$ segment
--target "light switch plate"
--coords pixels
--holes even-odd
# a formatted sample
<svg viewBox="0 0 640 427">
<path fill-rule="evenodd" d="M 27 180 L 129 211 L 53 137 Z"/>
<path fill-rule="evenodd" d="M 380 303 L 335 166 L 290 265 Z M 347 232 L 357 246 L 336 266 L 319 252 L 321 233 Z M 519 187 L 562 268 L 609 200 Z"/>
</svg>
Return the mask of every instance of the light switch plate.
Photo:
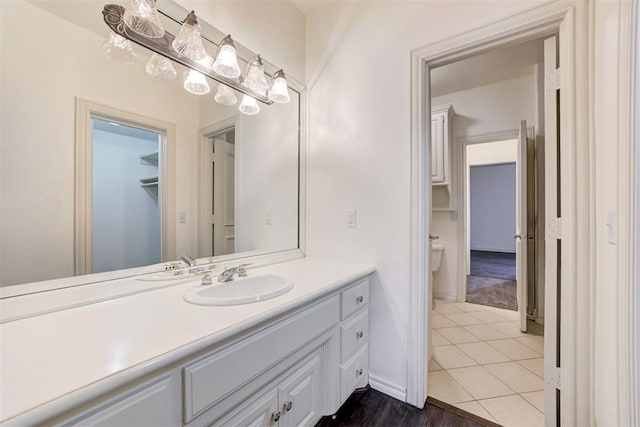
<svg viewBox="0 0 640 427">
<path fill-rule="evenodd" d="M 347 228 L 356 228 L 356 210 L 354 209 L 352 210 L 348 210 L 347 213 L 347 219 L 346 224 Z"/>
<path fill-rule="evenodd" d="M 265 225 L 271 225 L 272 223 L 272 215 L 271 211 L 266 211 L 265 214 Z"/>
<path fill-rule="evenodd" d="M 179 217 L 178 219 L 180 224 L 185 224 L 187 221 L 187 216 L 186 212 L 179 212 Z"/>
</svg>

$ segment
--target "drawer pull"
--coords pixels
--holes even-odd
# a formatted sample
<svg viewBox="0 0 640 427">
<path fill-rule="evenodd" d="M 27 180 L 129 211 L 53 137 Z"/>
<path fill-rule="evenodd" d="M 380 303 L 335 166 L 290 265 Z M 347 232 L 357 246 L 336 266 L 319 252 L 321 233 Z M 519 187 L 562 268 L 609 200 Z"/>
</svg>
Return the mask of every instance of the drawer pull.
<svg viewBox="0 0 640 427">
<path fill-rule="evenodd" d="M 278 411 L 276 411 L 272 413 L 271 418 L 274 423 L 277 423 L 280 419 L 281 417 L 281 413 Z"/>
<path fill-rule="evenodd" d="M 356 338 L 359 340 L 363 338 L 364 336 L 364 332 L 362 331 L 357 331 L 356 334 Z"/>
<path fill-rule="evenodd" d="M 362 375 L 363 374 L 363 370 L 364 369 L 360 368 L 356 370 L 356 377 L 358 377 Z"/>
<path fill-rule="evenodd" d="M 364 297 L 362 296 L 358 296 L 356 299 L 356 303 L 359 304 L 363 303 L 364 301 Z"/>
<path fill-rule="evenodd" d="M 292 405 L 293 405 L 292 401 L 289 401 L 284 404 L 283 405 L 283 411 L 286 412 L 290 411 L 292 409 Z"/>
</svg>

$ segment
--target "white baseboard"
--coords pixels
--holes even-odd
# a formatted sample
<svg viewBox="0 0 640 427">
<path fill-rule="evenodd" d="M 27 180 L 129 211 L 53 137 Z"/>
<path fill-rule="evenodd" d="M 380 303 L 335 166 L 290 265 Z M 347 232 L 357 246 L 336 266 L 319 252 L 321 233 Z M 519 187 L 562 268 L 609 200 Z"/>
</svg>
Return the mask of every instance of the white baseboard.
<svg viewBox="0 0 640 427">
<path fill-rule="evenodd" d="M 372 374 L 369 374 L 369 384 L 372 388 L 385 394 L 396 399 L 406 402 L 406 389 L 392 382 L 383 379 Z"/>
<path fill-rule="evenodd" d="M 444 294 L 436 292 L 433 292 L 433 296 L 434 298 L 443 300 L 448 301 L 457 301 L 457 297 L 456 295 L 452 295 Z"/>
</svg>

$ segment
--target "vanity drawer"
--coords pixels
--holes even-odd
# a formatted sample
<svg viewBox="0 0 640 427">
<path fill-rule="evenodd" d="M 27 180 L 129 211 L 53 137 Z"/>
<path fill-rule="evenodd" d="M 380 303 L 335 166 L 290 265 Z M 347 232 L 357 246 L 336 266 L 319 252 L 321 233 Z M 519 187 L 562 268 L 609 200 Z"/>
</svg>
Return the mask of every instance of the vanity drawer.
<svg viewBox="0 0 640 427">
<path fill-rule="evenodd" d="M 366 278 L 354 286 L 342 292 L 341 298 L 342 302 L 341 319 L 343 320 L 347 318 L 356 311 L 366 305 L 369 300 L 369 279 Z"/>
<path fill-rule="evenodd" d="M 341 361 L 346 360 L 359 346 L 367 341 L 369 334 L 369 310 L 365 309 L 353 318 L 345 322 L 341 327 Z"/>
<path fill-rule="evenodd" d="M 236 344 L 218 351 L 196 362 L 184 367 L 184 419 L 186 423 L 217 403 L 237 389 L 315 337 L 337 324 L 339 313 L 338 295 L 337 295 L 283 321 L 276 326 L 268 327 Z"/>
<path fill-rule="evenodd" d="M 365 344 L 355 355 L 341 366 L 341 401 L 344 402 L 355 389 L 366 386 L 368 382 L 368 364 L 369 360 L 368 355 L 368 344 Z"/>
</svg>

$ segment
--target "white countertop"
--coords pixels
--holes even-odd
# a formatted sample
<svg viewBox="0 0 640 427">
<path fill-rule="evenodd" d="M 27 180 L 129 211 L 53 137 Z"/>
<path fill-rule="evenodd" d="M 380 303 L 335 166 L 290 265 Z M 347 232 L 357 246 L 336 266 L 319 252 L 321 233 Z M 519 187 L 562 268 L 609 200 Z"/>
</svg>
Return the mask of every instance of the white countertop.
<svg viewBox="0 0 640 427">
<path fill-rule="evenodd" d="M 45 414 L 69 409 L 87 399 L 96 397 L 106 391 L 214 344 L 224 339 L 319 297 L 341 286 L 372 273 L 375 269 L 370 265 L 349 264 L 310 258 L 301 259 L 257 268 L 251 271 L 278 274 L 293 279 L 295 286 L 291 291 L 273 299 L 251 304 L 231 306 L 200 306 L 187 303 L 182 298 L 186 290 L 199 285 L 199 281 L 181 284 L 115 299 L 22 319 L 0 325 L 0 423 L 8 420 L 20 422 L 34 420 Z M 108 287 L 110 282 L 102 282 L 100 286 Z"/>
</svg>

